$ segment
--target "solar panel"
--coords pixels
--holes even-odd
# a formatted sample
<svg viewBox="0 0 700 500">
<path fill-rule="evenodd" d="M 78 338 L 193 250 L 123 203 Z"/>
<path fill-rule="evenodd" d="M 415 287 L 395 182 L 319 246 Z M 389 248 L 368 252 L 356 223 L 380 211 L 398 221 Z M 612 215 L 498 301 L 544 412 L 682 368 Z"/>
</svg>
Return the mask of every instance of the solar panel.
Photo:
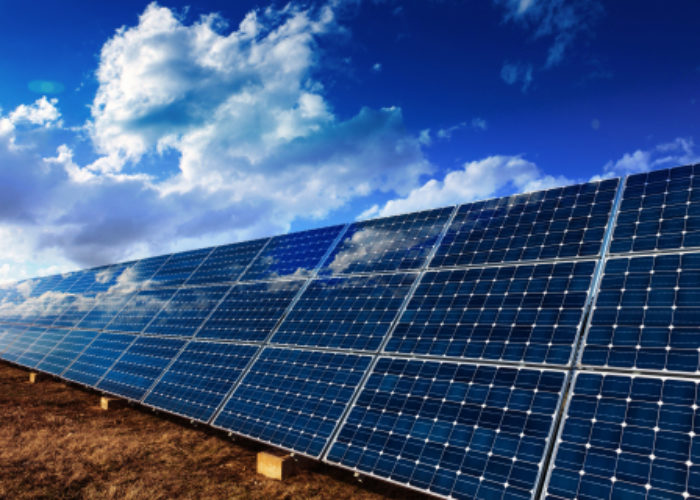
<svg viewBox="0 0 700 500">
<path fill-rule="evenodd" d="M 582 372 L 578 374 L 564 421 L 547 484 L 547 499 L 592 498 L 669 499 L 697 498 L 700 494 L 700 438 L 695 433 L 698 417 L 697 381 L 669 378 L 651 378 Z"/>
<path fill-rule="evenodd" d="M 36 341 L 46 329 L 42 327 L 28 327 L 16 336 L 13 342 L 9 344 L 5 351 L 2 354 L 2 358 L 8 361 L 17 363 L 22 354 Z"/>
<path fill-rule="evenodd" d="M 343 228 L 341 225 L 299 232 L 273 237 L 252 263 L 240 279 L 246 281 L 284 277 L 304 278 L 308 276 L 315 269 Z"/>
<path fill-rule="evenodd" d="M 242 345 L 231 343 L 191 341 L 185 348 L 174 363 L 170 366 L 144 400 L 145 404 L 168 411 L 172 413 L 203 422 L 208 422 L 231 388 L 260 347 L 251 345 Z"/>
<path fill-rule="evenodd" d="M 454 270 L 434 271 L 425 273 L 385 347 L 386 352 L 496 360 L 519 361 L 554 364 L 566 364 L 570 361 L 576 337 L 583 319 L 583 313 L 596 261 L 581 261 L 545 264 L 492 267 L 479 267 Z"/>
<path fill-rule="evenodd" d="M 187 281 L 187 284 L 200 284 L 230 282 L 237 280 L 246 267 L 256 256 L 268 240 L 268 238 L 261 239 L 226 245 L 217 247 L 205 260 L 202 264 Z"/>
<path fill-rule="evenodd" d="M 322 452 L 370 362 L 371 357 L 348 354 L 301 350 L 265 348 L 233 393 L 213 422 L 214 426 L 263 441 L 307 456 L 318 457 Z"/>
<path fill-rule="evenodd" d="M 327 461 L 420 490 L 454 498 L 530 498 L 534 495 L 565 380 L 565 371 L 525 369 L 383 357 L 379 359 L 326 456 Z"/>
<path fill-rule="evenodd" d="M 26 326 L 9 325 L 1 327 L 3 332 L 4 332 L 4 336 L 0 340 L 0 357 L 4 358 L 4 354 L 8 349 L 21 334 L 26 330 Z"/>
<path fill-rule="evenodd" d="M 278 344 L 362 350 L 376 350 L 387 333 L 417 275 L 400 273 L 382 275 L 316 279 L 310 283 L 278 329 L 271 341 Z"/>
<path fill-rule="evenodd" d="M 589 365 L 686 372 L 698 372 L 700 368 L 700 315 L 697 310 L 700 300 L 700 253 L 689 253 L 612 259 L 607 262 L 593 313 L 591 325 L 588 332 L 582 362 Z"/>
<path fill-rule="evenodd" d="M 151 280 L 160 268 L 167 262 L 171 255 L 162 255 L 136 261 L 132 263 L 129 263 L 125 271 L 130 282 L 137 286 L 144 285 L 146 281 Z"/>
<path fill-rule="evenodd" d="M 438 209 L 354 223 L 349 226 L 342 239 L 327 259 L 321 272 L 323 274 L 340 274 L 404 270 L 413 270 L 421 267 L 436 242 L 452 212 L 454 207 Z"/>
<path fill-rule="evenodd" d="M 60 375 L 79 355 L 98 334 L 92 331 L 78 330 L 70 330 L 64 338 L 36 365 L 36 369 L 56 375 Z"/>
<path fill-rule="evenodd" d="M 183 284 L 190 277 L 194 271 L 204 260 L 212 252 L 212 247 L 173 254 L 168 260 L 155 274 L 151 279 L 154 286 L 175 286 Z"/>
<path fill-rule="evenodd" d="M 700 246 L 700 164 L 692 166 L 687 166 L 632 175 L 627 179 L 610 249 L 611 253 L 691 248 Z"/>
<path fill-rule="evenodd" d="M 93 340 L 61 375 L 64 378 L 90 386 L 94 386 L 108 370 L 130 344 L 136 339 L 136 335 L 103 332 L 97 335 Z"/>
<path fill-rule="evenodd" d="M 180 288 L 166 305 L 157 315 L 144 331 L 145 334 L 184 336 L 188 337 L 193 335 L 197 329 L 221 300 L 229 289 L 230 285 L 190 288 Z"/>
<path fill-rule="evenodd" d="M 304 283 L 303 281 L 272 281 L 268 282 L 245 283 L 234 286 L 223 301 L 205 323 L 196 335 L 196 338 L 222 339 L 259 342 L 266 339 Z"/>
<path fill-rule="evenodd" d="M 120 311 L 132 296 L 135 292 L 114 292 L 112 293 L 106 293 L 99 295 L 99 299 L 95 301 L 88 313 L 83 316 L 76 326 L 82 329 L 91 329 L 100 330 L 104 328 Z"/>
<path fill-rule="evenodd" d="M 168 288 L 166 289 L 158 288 L 152 289 L 142 290 L 133 295 L 120 311 L 105 327 L 105 330 L 138 333 L 142 331 L 155 316 L 167 303 L 170 298 L 175 293 L 175 289 Z"/>
<path fill-rule="evenodd" d="M 17 359 L 17 363 L 28 367 L 33 368 L 65 337 L 68 332 L 66 329 L 60 329 L 48 328 L 41 336 L 37 338 L 35 342 L 27 348 L 21 356 Z"/>
<path fill-rule="evenodd" d="M 566 258 L 599 255 L 619 179 L 610 179 L 604 181 L 594 182 L 466 204 L 459 207 L 456 215 L 430 264 L 431 267 L 456 266 L 541 259 Z"/>
<path fill-rule="evenodd" d="M 185 344 L 184 340 L 169 338 L 139 337 L 126 350 L 123 355 L 118 361 L 105 375 L 97 385 L 98 389 L 127 398 L 135 400 L 140 400 L 162 372 Z"/>
</svg>

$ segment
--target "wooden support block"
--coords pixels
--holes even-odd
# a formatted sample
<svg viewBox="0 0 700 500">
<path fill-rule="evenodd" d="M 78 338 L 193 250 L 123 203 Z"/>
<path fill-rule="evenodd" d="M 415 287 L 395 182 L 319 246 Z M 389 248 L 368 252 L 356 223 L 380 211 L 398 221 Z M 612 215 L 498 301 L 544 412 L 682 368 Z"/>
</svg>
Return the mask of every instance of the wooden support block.
<svg viewBox="0 0 700 500">
<path fill-rule="evenodd" d="M 115 398 L 106 397 L 102 396 L 100 400 L 100 406 L 102 410 L 112 410 L 120 408 L 125 406 L 126 401 L 121 399 Z"/>
<path fill-rule="evenodd" d="M 35 384 L 43 379 L 43 374 L 35 372 L 30 372 L 29 375 L 29 381 L 31 384 Z"/>
<path fill-rule="evenodd" d="M 268 452 L 258 452 L 257 459 L 257 472 L 269 478 L 280 480 L 284 480 L 296 473 L 296 463 L 294 459 L 291 455 L 278 456 Z"/>
</svg>

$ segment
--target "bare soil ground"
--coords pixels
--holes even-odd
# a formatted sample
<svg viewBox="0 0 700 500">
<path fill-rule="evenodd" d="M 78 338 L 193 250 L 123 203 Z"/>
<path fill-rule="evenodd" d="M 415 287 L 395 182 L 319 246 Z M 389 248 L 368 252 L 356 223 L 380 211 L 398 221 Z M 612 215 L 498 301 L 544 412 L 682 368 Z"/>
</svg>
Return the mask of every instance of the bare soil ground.
<svg viewBox="0 0 700 500">
<path fill-rule="evenodd" d="M 373 500 L 386 498 L 397 499 L 424 499 L 428 497 L 378 481 L 364 479 L 361 483 L 349 472 L 322 464 L 313 464 L 302 469 L 299 474 L 283 482 L 264 478 L 256 473 L 256 452 L 267 448 L 248 440 L 232 441 L 222 434 L 202 426 L 195 427 L 184 421 L 138 407 L 128 407 L 107 411 L 101 411 L 97 393 L 48 378 L 36 384 L 28 383 L 28 371 L 0 362 L 0 499 L 143 499 L 203 498 L 210 499 L 350 499 Z"/>
</svg>

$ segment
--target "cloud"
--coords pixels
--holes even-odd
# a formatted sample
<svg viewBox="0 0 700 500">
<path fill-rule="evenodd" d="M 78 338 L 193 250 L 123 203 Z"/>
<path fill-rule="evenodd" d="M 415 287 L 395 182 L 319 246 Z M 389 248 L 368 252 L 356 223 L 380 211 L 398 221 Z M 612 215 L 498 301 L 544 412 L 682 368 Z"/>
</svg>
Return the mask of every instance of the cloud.
<svg viewBox="0 0 700 500">
<path fill-rule="evenodd" d="M 501 78 L 506 84 L 510 85 L 521 84 L 521 92 L 526 93 L 533 81 L 533 66 L 530 64 L 520 63 L 522 62 L 515 63 L 505 62 L 502 67 L 501 72 Z"/>
<path fill-rule="evenodd" d="M 626 153 L 620 158 L 614 161 L 610 161 L 604 166 L 602 175 L 594 177 L 593 179 L 621 176 L 657 169 L 666 168 L 700 162 L 700 153 L 696 152 L 693 138 L 683 138 L 679 137 L 669 142 L 659 144 L 647 150 L 638 149 L 630 153 Z"/>
<path fill-rule="evenodd" d="M 488 126 L 487 122 L 483 118 L 477 117 L 476 117 L 472 119 L 471 124 L 472 129 L 477 130 L 487 130 Z"/>
<path fill-rule="evenodd" d="M 7 118 L 15 126 L 23 124 L 29 124 L 47 127 L 61 125 L 60 117 L 62 115 L 55 105 L 59 102 L 56 98 L 48 99 L 44 95 L 33 103 L 29 105 L 22 104 L 9 114 Z"/>
<path fill-rule="evenodd" d="M 372 66 L 372 70 L 375 72 L 381 72 L 382 68 L 382 64 L 377 62 Z"/>
<path fill-rule="evenodd" d="M 432 179 L 412 191 L 405 197 L 388 201 L 380 208 L 377 204 L 359 215 L 361 219 L 378 216 L 385 216 L 416 211 L 424 209 L 463 203 L 516 192 L 528 192 L 573 183 L 574 181 L 562 176 L 555 177 L 545 174 L 533 163 L 519 156 L 507 156 L 497 155 L 464 164 L 463 168 L 447 173 L 442 180 Z"/>
<path fill-rule="evenodd" d="M 585 35 L 591 37 L 593 28 L 603 13 L 603 8 L 600 2 L 596 0 L 494 0 L 495 4 L 502 7 L 506 10 L 505 21 L 514 22 L 532 31 L 532 37 L 552 39 L 548 52 L 544 68 L 551 68 L 561 63 L 566 53 L 577 38 Z"/>
<path fill-rule="evenodd" d="M 446 140 L 450 140 L 455 132 L 465 128 L 470 128 L 476 131 L 482 131 L 487 130 L 488 126 L 486 120 L 476 117 L 469 121 L 463 121 L 449 127 L 440 128 L 435 132 L 435 136 L 439 139 Z M 425 129 L 420 132 L 418 139 L 421 144 L 428 145 L 432 143 L 431 129 Z"/>
</svg>

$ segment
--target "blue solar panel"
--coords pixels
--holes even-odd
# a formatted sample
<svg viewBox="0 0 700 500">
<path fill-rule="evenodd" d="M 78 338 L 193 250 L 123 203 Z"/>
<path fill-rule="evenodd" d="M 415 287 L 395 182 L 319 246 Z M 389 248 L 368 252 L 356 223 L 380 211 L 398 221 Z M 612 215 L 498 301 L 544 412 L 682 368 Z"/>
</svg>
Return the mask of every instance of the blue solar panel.
<svg viewBox="0 0 700 500">
<path fill-rule="evenodd" d="M 65 337 L 68 332 L 66 329 L 59 329 L 49 328 L 31 345 L 24 352 L 17 360 L 17 363 L 28 367 L 33 368 Z"/>
<path fill-rule="evenodd" d="M 196 335 L 197 338 L 205 338 L 260 342 L 265 340 L 292 301 L 303 284 L 303 281 L 274 281 L 242 284 L 235 285 L 225 299 L 214 312 Z"/>
<path fill-rule="evenodd" d="M 119 331 L 137 333 L 141 332 L 155 316 L 167 303 L 169 299 L 174 295 L 176 289 L 165 289 L 160 288 L 154 289 L 142 290 L 133 295 L 117 315 L 106 325 L 105 329 L 111 331 Z"/>
<path fill-rule="evenodd" d="M 0 339 L 0 358 L 4 358 L 4 354 L 8 349 L 21 334 L 26 330 L 26 326 L 7 325 L 2 327 L 2 330 L 4 334 Z"/>
<path fill-rule="evenodd" d="M 212 247 L 173 254 L 170 258 L 155 274 L 151 279 L 154 286 L 176 286 L 184 283 L 211 252 Z"/>
<path fill-rule="evenodd" d="M 82 329 L 92 329 L 99 330 L 104 328 L 119 312 L 134 294 L 134 292 L 120 292 L 105 293 L 98 296 L 88 313 L 83 316 L 76 326 Z"/>
<path fill-rule="evenodd" d="M 124 351 L 137 337 L 129 334 L 107 333 L 100 333 L 92 342 L 74 361 L 61 375 L 64 378 L 90 386 L 94 386 Z"/>
<path fill-rule="evenodd" d="M 215 426 L 309 456 L 317 457 L 321 454 L 371 360 L 368 356 L 299 350 L 266 348 L 247 373 L 213 422 Z"/>
<path fill-rule="evenodd" d="M 14 341 L 8 345 L 8 346 L 1 356 L 5 360 L 17 363 L 19 359 L 22 355 L 44 332 L 47 329 L 43 327 L 28 327 L 15 337 Z"/>
<path fill-rule="evenodd" d="M 96 387 L 105 391 L 134 400 L 140 400 L 179 351 L 185 344 L 184 340 L 169 338 L 139 337 L 126 351 L 118 361 L 106 374 Z"/>
<path fill-rule="evenodd" d="M 325 460 L 375 476 L 436 494 L 456 498 L 531 498 L 534 494 L 565 380 L 565 372 L 389 358 L 384 357 L 378 361 L 329 451 Z"/>
<path fill-rule="evenodd" d="M 136 286 L 145 284 L 146 281 L 151 280 L 160 268 L 167 262 L 171 255 L 162 255 L 136 261 L 128 264 L 126 270 L 128 273 L 129 280 Z"/>
<path fill-rule="evenodd" d="M 92 331 L 78 330 L 71 330 L 46 356 L 44 359 L 39 362 L 36 368 L 42 371 L 50 373 L 54 375 L 60 375 L 78 356 L 92 340 L 96 337 L 97 333 Z"/>
<path fill-rule="evenodd" d="M 700 253 L 690 253 L 611 259 L 606 264 L 586 341 L 582 362 L 589 365 L 688 372 L 700 372 L 700 315 L 697 310 L 700 303 Z"/>
<path fill-rule="evenodd" d="M 668 378 L 652 378 L 586 373 L 579 373 L 577 377 L 548 479 L 547 491 L 549 499 L 593 498 L 664 499 L 698 498 L 700 494 L 700 433 L 696 435 L 697 423 L 700 418 L 697 381 Z"/>
<path fill-rule="evenodd" d="M 191 341 L 146 397 L 143 403 L 183 416 L 203 422 L 208 422 L 246 366 L 258 350 L 258 346 L 229 343 Z"/>
<path fill-rule="evenodd" d="M 570 361 L 576 336 L 583 318 L 583 312 L 595 266 L 595 261 L 475 268 L 427 272 L 419 284 L 388 342 L 385 351 L 390 352 L 496 360 L 520 361 L 555 364 L 566 364 Z"/>
<path fill-rule="evenodd" d="M 246 267 L 260 251 L 268 240 L 267 238 L 226 245 L 217 247 L 206 259 L 202 264 L 188 280 L 186 284 L 198 284 L 231 282 L 237 280 L 240 275 Z"/>
<path fill-rule="evenodd" d="M 387 333 L 417 275 L 404 273 L 381 275 L 318 279 L 312 281 L 278 329 L 271 341 L 279 344 L 364 350 L 376 350 Z"/>
<path fill-rule="evenodd" d="M 230 287 L 229 285 L 191 288 L 181 288 L 176 293 L 143 332 L 149 334 L 161 335 L 192 336 L 206 318 L 223 297 Z"/>
<path fill-rule="evenodd" d="M 700 246 L 700 164 L 692 166 L 687 166 L 633 175 L 627 179 L 610 249 L 612 253 L 624 252 L 690 248 Z"/>
<path fill-rule="evenodd" d="M 297 277 L 306 277 L 315 269 L 343 228 L 341 225 L 322 228 L 273 237 L 264 249 L 255 259 L 241 278 L 246 281 L 290 276 Z"/>
<path fill-rule="evenodd" d="M 457 266 L 487 263 L 495 263 L 525 260 L 594 256 L 599 254 L 612 207 L 619 179 L 612 179 L 603 181 L 564 187 L 461 205 L 430 265 L 432 267 Z"/>
<path fill-rule="evenodd" d="M 350 226 L 339 243 L 327 259 L 321 272 L 323 274 L 329 274 L 407 270 L 419 269 L 431 251 L 451 214 L 453 207 L 438 209 L 354 223 Z"/>
</svg>

